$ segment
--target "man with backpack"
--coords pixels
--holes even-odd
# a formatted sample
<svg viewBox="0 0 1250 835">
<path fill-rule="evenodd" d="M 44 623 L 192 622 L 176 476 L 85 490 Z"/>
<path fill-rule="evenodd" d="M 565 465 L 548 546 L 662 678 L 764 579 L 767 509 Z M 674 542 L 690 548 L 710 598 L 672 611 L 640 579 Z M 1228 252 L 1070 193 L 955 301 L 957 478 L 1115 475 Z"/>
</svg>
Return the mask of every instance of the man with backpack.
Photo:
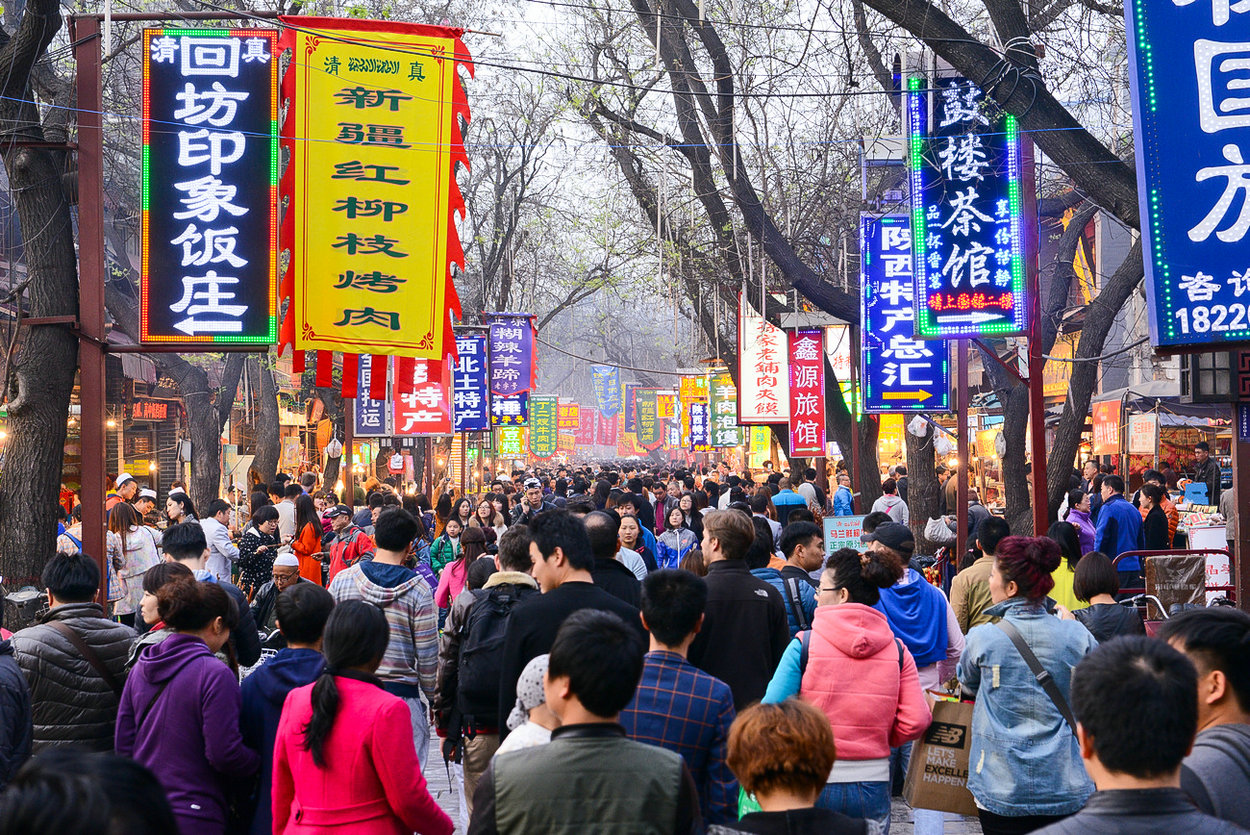
<svg viewBox="0 0 1250 835">
<path fill-rule="evenodd" d="M 338 504 L 326 512 L 331 521 L 332 535 L 328 549 L 331 555 L 329 570 L 329 582 L 333 580 L 339 572 L 354 565 L 362 559 L 371 559 L 374 552 L 374 545 L 368 534 L 353 522 L 351 508 L 344 504 Z"/>
<path fill-rule="evenodd" d="M 496 559 L 499 570 L 490 576 L 482 588 L 468 593 L 474 598 L 465 613 L 459 629 L 444 631 L 440 651 L 440 678 L 435 703 L 439 734 L 444 736 L 443 751 L 448 760 L 454 759 L 457 751 L 461 752 L 464 775 L 464 794 L 470 815 L 478 781 L 500 744 L 499 728 L 506 717 L 499 714 L 499 697 L 504 641 L 514 605 L 529 596 L 539 594 L 538 585 L 531 575 L 530 536 L 526 526 L 512 526 L 500 537 Z"/>
</svg>

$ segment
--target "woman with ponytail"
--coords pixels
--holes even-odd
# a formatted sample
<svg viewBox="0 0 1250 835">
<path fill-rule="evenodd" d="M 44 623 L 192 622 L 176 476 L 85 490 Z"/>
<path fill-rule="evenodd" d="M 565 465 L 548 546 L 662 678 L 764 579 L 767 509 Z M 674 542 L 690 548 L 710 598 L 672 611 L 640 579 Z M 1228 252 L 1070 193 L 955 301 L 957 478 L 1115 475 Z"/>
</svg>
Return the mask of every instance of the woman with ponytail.
<svg viewBox="0 0 1250 835">
<path fill-rule="evenodd" d="M 229 822 L 228 785 L 257 773 L 259 756 L 243 744 L 240 729 L 240 690 L 237 674 L 213 654 L 227 647 L 231 631 L 238 623 L 239 615 L 235 601 L 216 582 L 197 582 L 171 574 L 156 591 L 158 619 L 173 632 L 162 642 L 144 649 L 126 681 L 117 718 L 115 737 L 116 754 L 131 758 L 150 769 L 160 781 L 173 808 L 181 835 L 223 835 Z"/>
<path fill-rule="evenodd" d="M 349 831 L 356 835 L 395 835 L 415 832 L 425 835 L 451 835 L 454 825 L 429 794 L 414 747 L 410 711 L 405 701 L 386 692 L 376 674 L 391 635 L 384 613 L 374 605 L 360 601 L 344 601 L 336 605 L 325 626 L 322 648 L 327 667 L 314 683 L 292 691 L 286 700 L 276 737 L 273 770 L 273 832 L 297 834 Z"/>
<path fill-rule="evenodd" d="M 889 775 L 890 749 L 921 736 L 932 719 L 920 686 L 915 661 L 903 643 L 896 639 L 884 614 L 875 608 L 882 590 L 891 586 L 902 569 L 893 551 L 870 551 L 862 555 L 846 547 L 829 556 L 817 592 L 817 607 L 810 632 L 800 632 L 786 650 L 762 702 L 769 705 L 796 695 L 820 708 L 831 723 L 838 756 L 815 806 L 874 821 L 888 834 L 891 806 Z"/>
<path fill-rule="evenodd" d="M 1052 575 L 1063 557 L 1058 544 L 1049 538 L 1010 536 L 999 542 L 988 583 L 993 605 L 984 612 L 1002 622 L 982 624 L 969 630 L 957 673 L 964 690 L 975 694 L 968 787 L 977 803 L 983 832 L 989 835 L 1032 832 L 1080 810 L 1094 789 L 1083 765 L 1075 731 L 1067 719 L 1072 670 L 1097 643 L 1080 623 L 1048 615 L 1043 602 L 1054 586 Z M 1016 641 L 1022 641 L 1055 685 L 1054 698 L 1039 682 Z"/>
</svg>

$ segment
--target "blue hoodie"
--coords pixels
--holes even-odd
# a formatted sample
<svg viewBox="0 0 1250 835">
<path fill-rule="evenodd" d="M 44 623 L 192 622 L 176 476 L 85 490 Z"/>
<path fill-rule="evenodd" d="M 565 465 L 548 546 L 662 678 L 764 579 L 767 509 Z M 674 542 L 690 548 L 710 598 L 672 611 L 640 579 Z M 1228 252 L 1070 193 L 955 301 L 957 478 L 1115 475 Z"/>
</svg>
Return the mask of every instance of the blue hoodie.
<svg viewBox="0 0 1250 835">
<path fill-rule="evenodd" d="M 892 630 L 913 655 L 917 668 L 930 666 L 946 658 L 948 644 L 947 609 L 948 604 L 944 595 L 912 568 L 907 568 L 904 579 L 890 588 L 882 589 L 880 599 L 875 608 L 885 614 Z"/>
<path fill-rule="evenodd" d="M 312 683 L 325 668 L 325 660 L 321 653 L 314 650 L 285 648 L 281 650 L 270 660 L 243 680 L 242 688 L 242 705 L 240 713 L 240 723 L 244 744 L 261 754 L 259 795 L 249 831 L 255 835 L 269 835 L 272 830 L 271 788 L 273 755 L 277 728 L 286 697 L 292 690 Z"/>
</svg>

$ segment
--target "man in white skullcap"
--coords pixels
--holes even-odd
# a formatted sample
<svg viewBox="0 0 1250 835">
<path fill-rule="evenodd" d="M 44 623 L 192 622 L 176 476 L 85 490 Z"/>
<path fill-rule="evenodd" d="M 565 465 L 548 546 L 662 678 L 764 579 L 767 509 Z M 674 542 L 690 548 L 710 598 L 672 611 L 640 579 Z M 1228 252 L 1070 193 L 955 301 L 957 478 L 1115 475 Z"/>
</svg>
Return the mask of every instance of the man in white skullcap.
<svg viewBox="0 0 1250 835">
<path fill-rule="evenodd" d="M 273 561 L 271 580 L 262 585 L 251 602 L 251 609 L 258 628 L 267 633 L 277 630 L 275 601 L 281 592 L 301 582 L 311 582 L 301 578 L 299 571 L 299 559 L 293 552 L 280 553 Z"/>
</svg>

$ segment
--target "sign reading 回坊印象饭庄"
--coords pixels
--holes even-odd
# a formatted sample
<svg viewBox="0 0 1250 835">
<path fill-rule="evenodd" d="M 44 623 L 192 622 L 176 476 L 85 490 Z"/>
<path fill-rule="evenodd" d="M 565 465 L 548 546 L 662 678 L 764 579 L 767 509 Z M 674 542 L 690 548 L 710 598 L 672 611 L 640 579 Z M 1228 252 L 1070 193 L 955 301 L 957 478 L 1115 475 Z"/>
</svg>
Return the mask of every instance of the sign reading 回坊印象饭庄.
<svg viewBox="0 0 1250 835">
<path fill-rule="evenodd" d="M 907 78 L 904 113 L 911 198 L 915 285 L 915 338 L 961 338 L 1023 334 L 1027 325 L 1027 299 L 1023 233 L 1021 227 L 1021 146 L 1015 117 L 1005 113 L 972 82 L 961 77 L 940 74 L 931 81 L 918 74 Z"/>
<path fill-rule="evenodd" d="M 1130 0 L 1126 3 L 1138 191 L 1151 343 L 1158 348 L 1250 341 L 1250 2 L 1229 0 L 1195 3 L 1182 0 Z"/>
<path fill-rule="evenodd" d="M 209 349 L 215 343 L 273 344 L 277 339 L 277 274 L 278 104 L 275 30 L 145 29 L 144 34 L 141 206 L 140 340 L 144 343 L 188 344 L 188 350 Z"/>
</svg>

